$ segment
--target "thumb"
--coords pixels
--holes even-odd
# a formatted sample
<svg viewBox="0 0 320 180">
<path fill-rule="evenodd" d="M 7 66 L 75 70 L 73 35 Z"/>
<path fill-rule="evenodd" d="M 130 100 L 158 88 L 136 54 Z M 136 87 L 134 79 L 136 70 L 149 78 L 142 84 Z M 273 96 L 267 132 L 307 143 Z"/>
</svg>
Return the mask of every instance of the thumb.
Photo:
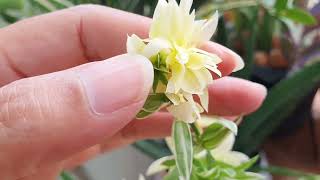
<svg viewBox="0 0 320 180">
<path fill-rule="evenodd" d="M 67 70 L 50 74 L 25 79 L 14 82 L 0 89 L 0 163 L 1 177 L 5 179 L 12 179 L 30 174 L 37 171 L 38 168 L 44 165 L 49 166 L 63 160 L 74 153 L 81 151 L 93 145 L 98 143 L 103 139 L 114 134 L 129 122 L 136 114 L 142 106 L 147 96 L 153 80 L 152 64 L 142 56 L 137 56 L 121 55 L 105 61 L 95 62 L 83 65 Z"/>
</svg>

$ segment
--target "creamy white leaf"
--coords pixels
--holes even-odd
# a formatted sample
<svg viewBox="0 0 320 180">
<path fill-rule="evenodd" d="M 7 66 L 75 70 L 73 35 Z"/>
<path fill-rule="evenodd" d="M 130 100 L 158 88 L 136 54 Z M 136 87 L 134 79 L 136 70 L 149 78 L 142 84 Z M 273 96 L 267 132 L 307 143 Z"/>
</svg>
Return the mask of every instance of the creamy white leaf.
<svg viewBox="0 0 320 180">
<path fill-rule="evenodd" d="M 194 112 L 194 110 L 192 104 L 189 102 L 184 102 L 177 105 L 172 105 L 168 107 L 167 108 L 168 111 L 177 119 L 181 121 L 188 122 L 186 123 L 191 123 L 195 121 L 196 119 Z"/>
<path fill-rule="evenodd" d="M 126 46 L 127 48 L 127 52 L 130 54 L 138 54 L 142 52 L 145 46 L 145 44 L 142 39 L 141 39 L 137 36 L 134 34 L 132 36 L 128 36 L 127 38 L 127 42 Z"/>
<path fill-rule="evenodd" d="M 171 47 L 169 42 L 168 42 L 165 40 L 161 39 L 157 38 L 159 39 L 154 39 L 149 42 L 145 47 L 141 53 L 146 57 L 149 58 L 159 53 L 161 50 L 168 49 Z"/>
<path fill-rule="evenodd" d="M 203 93 L 204 94 L 199 94 L 198 97 L 199 95 L 200 102 L 203 108 L 204 108 L 206 112 L 208 112 L 209 100 L 209 96 L 208 89 L 205 89 Z"/>
<path fill-rule="evenodd" d="M 214 15 L 206 22 L 202 28 L 202 40 L 203 42 L 208 41 L 210 40 L 217 28 L 219 17 L 219 15 L 217 11 L 216 11 Z"/>
<path fill-rule="evenodd" d="M 176 164 L 177 169 L 178 167 L 179 175 L 185 180 L 190 180 L 191 173 L 192 169 L 193 154 L 191 130 L 190 131 L 190 126 L 186 123 L 182 121 L 175 121 L 173 125 L 172 132 L 173 141 L 174 147 L 174 152 Z"/>
<path fill-rule="evenodd" d="M 169 167 L 162 165 L 165 161 L 169 160 L 173 160 L 174 158 L 174 156 L 167 156 L 163 157 L 153 162 L 149 167 L 146 172 L 146 175 L 149 176 L 153 175 L 155 174 L 166 170 L 170 168 Z"/>
</svg>

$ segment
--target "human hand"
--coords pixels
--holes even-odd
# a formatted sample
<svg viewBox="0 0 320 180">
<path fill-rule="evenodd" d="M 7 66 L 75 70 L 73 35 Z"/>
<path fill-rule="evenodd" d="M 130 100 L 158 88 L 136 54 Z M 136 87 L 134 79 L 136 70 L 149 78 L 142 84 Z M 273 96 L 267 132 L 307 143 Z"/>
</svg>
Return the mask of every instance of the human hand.
<svg viewBox="0 0 320 180">
<path fill-rule="evenodd" d="M 153 80 L 153 73 L 152 66 L 148 60 L 141 56 L 117 55 L 125 53 L 126 35 L 134 33 L 142 37 L 147 36 L 150 19 L 143 17 L 104 7 L 91 5 L 77 7 L 25 20 L 0 30 L 0 87 L 0 156 L 0 175 L 2 179 L 7 180 L 17 179 L 21 180 L 54 179 L 61 170 L 80 164 L 98 154 L 146 138 L 161 138 L 170 134 L 172 119 L 168 113 L 160 112 L 144 120 L 134 121 L 134 116 L 141 108 L 147 96 Z M 266 90 L 263 86 L 244 80 L 228 77 L 224 77 L 215 81 L 209 88 L 210 100 L 209 113 L 225 116 L 232 116 L 250 113 L 258 108 L 266 95 Z M 231 73 L 239 57 L 226 48 L 209 41 L 203 48 L 220 56 L 223 61 L 218 67 L 224 76 Z"/>
</svg>

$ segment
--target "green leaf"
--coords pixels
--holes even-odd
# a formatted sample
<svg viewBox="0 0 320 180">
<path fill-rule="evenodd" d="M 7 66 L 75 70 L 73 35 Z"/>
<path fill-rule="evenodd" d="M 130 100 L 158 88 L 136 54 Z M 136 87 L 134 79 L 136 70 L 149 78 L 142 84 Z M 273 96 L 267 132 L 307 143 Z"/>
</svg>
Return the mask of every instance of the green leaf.
<svg viewBox="0 0 320 180">
<path fill-rule="evenodd" d="M 240 171 L 238 170 L 244 171 L 250 168 L 256 163 L 259 158 L 258 154 L 257 156 L 256 156 L 252 158 L 248 161 L 243 163 L 236 168 L 238 171 Z"/>
<path fill-rule="evenodd" d="M 159 80 L 163 83 L 161 84 L 167 85 L 168 84 L 168 80 L 166 75 L 164 74 L 166 73 L 159 73 Z"/>
<path fill-rule="evenodd" d="M 153 92 L 157 93 L 156 92 L 158 91 L 156 91 L 159 84 L 160 83 L 164 84 L 162 85 L 167 85 L 168 82 L 167 75 L 166 76 L 167 72 L 164 72 L 160 70 L 157 70 L 155 67 L 154 69 L 154 75 L 153 88 Z"/>
<path fill-rule="evenodd" d="M 150 93 L 142 109 L 136 116 L 136 118 L 141 119 L 145 118 L 155 112 L 159 110 L 164 104 L 169 102 L 169 100 L 164 93 Z"/>
<path fill-rule="evenodd" d="M 46 12 L 52 12 L 56 10 L 57 10 L 52 4 L 47 1 L 43 0 L 30 0 L 32 5 L 38 7 L 41 11 Z"/>
<path fill-rule="evenodd" d="M 0 17 L 0 28 L 4 27 L 10 24 L 11 23 L 9 23 L 2 17 Z"/>
<path fill-rule="evenodd" d="M 169 73 L 169 70 L 167 68 L 166 61 L 167 55 L 163 53 L 159 52 L 161 53 L 158 53 L 158 54 L 151 57 L 150 58 L 151 62 L 152 62 L 154 69 L 164 73 Z"/>
<path fill-rule="evenodd" d="M 160 78 L 161 77 L 159 77 L 161 73 L 159 71 L 155 70 L 154 71 L 154 77 L 153 84 L 152 88 L 153 92 L 156 92 Z"/>
<path fill-rule="evenodd" d="M 260 3 L 256 0 L 239 0 L 237 1 L 224 1 L 212 3 L 210 1 L 199 8 L 197 12 L 197 16 L 200 17 L 206 17 L 210 16 L 217 10 L 220 12 L 226 11 L 234 9 L 239 9 L 249 7 L 256 6 Z"/>
<path fill-rule="evenodd" d="M 222 15 L 222 17 L 220 17 L 218 25 L 217 30 L 216 36 L 213 36 L 217 39 L 214 41 L 222 45 L 227 46 L 228 40 L 228 35 L 225 19 Z"/>
<path fill-rule="evenodd" d="M 201 140 L 204 141 L 210 140 L 216 136 L 218 134 L 225 129 L 223 125 L 218 123 L 214 123 L 212 124 L 207 128 L 205 130 L 201 137 Z"/>
<path fill-rule="evenodd" d="M 49 2 L 53 4 L 57 9 L 61 9 L 71 7 L 73 5 L 70 1 L 64 0 L 46 0 Z"/>
<path fill-rule="evenodd" d="M 257 173 L 247 172 L 241 172 L 239 173 L 238 171 L 238 173 L 235 178 L 235 179 L 240 180 L 265 180 L 266 178 L 266 177 L 262 175 Z"/>
<path fill-rule="evenodd" d="M 318 180 L 320 179 L 320 175 L 309 173 L 304 172 L 291 169 L 277 166 L 269 166 L 267 167 L 261 167 L 257 168 L 258 171 L 267 172 L 271 173 L 271 174 L 283 176 L 294 177 L 299 177 L 299 180 L 303 180 L 301 179 L 308 180 Z"/>
<path fill-rule="evenodd" d="M 238 128 L 236 123 L 230 120 L 227 120 L 220 118 L 221 119 L 216 122 L 217 123 L 218 123 L 222 125 L 230 131 L 235 135 L 237 135 L 238 131 Z M 240 118 L 241 120 L 240 116 L 237 120 Z"/>
<path fill-rule="evenodd" d="M 149 95 L 143 107 L 143 111 L 144 110 L 148 112 L 154 112 L 158 110 L 163 104 L 169 102 L 169 101 L 165 94 L 163 93 L 157 93 L 153 94 L 149 94 Z"/>
<path fill-rule="evenodd" d="M 259 28 L 257 35 L 256 44 L 257 42 L 257 49 L 267 52 L 271 52 L 270 51 L 272 47 L 272 41 L 273 37 L 276 33 L 277 29 L 276 28 L 276 23 L 278 23 L 278 19 L 269 13 L 269 11 L 266 11 L 263 17 L 263 19 Z"/>
<path fill-rule="evenodd" d="M 198 177 L 196 169 L 194 168 L 193 167 L 191 175 L 190 180 L 202 180 Z"/>
<path fill-rule="evenodd" d="M 136 116 L 137 119 L 143 119 L 149 116 L 153 113 L 155 112 L 149 112 L 144 110 L 140 110 Z"/>
<path fill-rule="evenodd" d="M 296 107 L 304 98 L 307 95 L 319 84 L 320 80 L 320 63 L 317 63 L 310 66 L 306 67 L 302 70 L 294 74 L 289 78 L 285 79 L 280 82 L 270 90 L 263 104 L 259 110 L 248 116 L 244 118 L 243 123 L 239 127 L 239 131 L 235 145 L 235 149 L 236 149 L 247 154 L 250 154 L 257 150 L 257 149 L 270 134 L 294 111 Z"/>
<path fill-rule="evenodd" d="M 258 19 L 258 12 L 259 12 L 257 7 L 252 7 L 252 8 L 248 22 L 245 22 L 245 24 L 249 24 L 250 30 L 249 28 L 250 36 L 248 39 L 244 40 L 245 51 L 246 53 L 244 57 L 245 67 L 241 70 L 234 73 L 233 72 L 233 76 L 240 77 L 240 78 L 249 79 L 251 75 L 254 68 L 254 56 L 257 42 L 258 28 L 258 23 L 257 25 Z"/>
<path fill-rule="evenodd" d="M 207 149 L 213 149 L 217 147 L 224 139 L 230 132 L 234 133 L 236 136 L 237 132 L 237 126 L 234 122 L 226 120 L 218 120 L 212 124 L 207 128 L 205 130 L 201 137 L 202 146 Z"/>
<path fill-rule="evenodd" d="M 207 149 L 210 150 L 216 148 L 228 134 L 228 130 L 226 129 L 225 129 L 221 131 L 220 132 L 215 134 L 216 136 L 215 135 L 212 139 L 205 141 L 203 141 L 202 146 Z"/>
<path fill-rule="evenodd" d="M 130 0 L 127 4 L 123 9 L 123 10 L 131 12 L 140 4 L 138 3 L 142 1 L 139 0 Z"/>
<path fill-rule="evenodd" d="M 174 158 L 173 156 L 167 156 L 163 157 L 159 159 L 158 159 L 152 163 L 149 167 L 146 172 L 146 175 L 149 176 L 153 175 L 166 170 L 170 168 L 170 167 L 175 165 L 175 163 L 174 164 L 170 166 L 164 165 L 164 163 L 173 162 L 171 161 L 175 162 Z"/>
<path fill-rule="evenodd" d="M 190 126 L 186 123 L 185 122 L 176 120 L 173 125 L 172 138 L 173 136 L 174 146 L 174 151 L 176 163 L 180 176 L 185 180 L 190 180 L 191 171 L 192 171 L 193 150 L 192 139 L 191 135 Z"/>
<path fill-rule="evenodd" d="M 193 161 L 193 173 L 195 168 L 196 169 L 202 170 L 202 171 L 207 169 L 204 159 L 205 158 L 200 159 L 198 158 L 194 158 Z"/>
<path fill-rule="evenodd" d="M 24 4 L 23 0 L 0 0 L 0 11 L 6 10 L 9 9 L 22 9 Z"/>
<path fill-rule="evenodd" d="M 313 16 L 308 12 L 302 9 L 297 8 L 293 8 L 291 9 L 286 9 L 282 10 L 279 14 L 281 16 L 289 19 L 298 23 L 304 24 L 305 25 L 313 25 L 317 23 L 317 21 L 315 17 Z"/>
<path fill-rule="evenodd" d="M 282 11 L 280 10 L 286 9 L 288 1 L 289 0 L 276 0 L 275 5 L 274 6 L 277 11 Z"/>
<path fill-rule="evenodd" d="M 179 180 L 179 172 L 177 168 L 176 167 L 172 169 L 171 169 L 167 175 L 162 179 L 164 180 Z"/>
<path fill-rule="evenodd" d="M 22 17 L 17 16 L 13 16 L 12 13 L 13 12 L 15 11 L 11 10 L 7 10 L 7 11 L 0 13 L 2 20 L 3 20 L 9 24 L 6 25 L 8 25 L 17 21 Z"/>
<path fill-rule="evenodd" d="M 60 179 L 63 180 L 73 180 L 75 179 L 71 176 L 73 175 L 71 175 L 65 171 L 63 171 L 60 175 Z"/>
<path fill-rule="evenodd" d="M 208 151 L 207 152 L 205 158 L 207 167 L 212 168 L 213 167 L 215 162 L 216 162 L 213 157 L 211 153 Z"/>
<path fill-rule="evenodd" d="M 175 166 L 175 164 L 176 164 L 174 159 L 169 159 L 171 160 L 167 160 L 162 163 L 162 165 L 169 167 Z"/>
</svg>

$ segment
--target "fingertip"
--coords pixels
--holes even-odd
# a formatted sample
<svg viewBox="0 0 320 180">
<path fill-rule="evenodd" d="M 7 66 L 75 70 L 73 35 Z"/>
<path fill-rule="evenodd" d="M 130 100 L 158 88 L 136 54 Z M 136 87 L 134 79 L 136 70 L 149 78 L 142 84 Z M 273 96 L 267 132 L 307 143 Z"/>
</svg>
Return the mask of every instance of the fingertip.
<svg viewBox="0 0 320 180">
<path fill-rule="evenodd" d="M 153 79 L 153 72 L 151 63 L 145 57 L 137 55 L 133 55 L 123 54 L 104 61 L 94 62 L 87 65 L 83 65 L 77 72 L 92 111 L 96 114 L 105 115 L 135 103 L 144 101 L 148 94 L 152 85 Z"/>
<path fill-rule="evenodd" d="M 266 96 L 267 92 L 266 88 L 262 85 L 245 80 L 237 78 L 231 77 L 223 77 L 223 78 L 215 80 L 213 84 L 209 86 L 210 100 L 209 108 L 209 112 L 216 115 L 229 116 L 234 116 L 244 114 L 248 114 L 253 112 L 257 110 L 261 105 Z"/>
<path fill-rule="evenodd" d="M 144 84 L 143 88 L 146 93 L 150 93 L 149 92 L 153 83 L 154 77 L 153 65 L 152 64 L 149 59 L 141 55 L 133 55 L 125 54 L 123 56 L 129 59 L 131 59 L 135 61 L 140 65 L 144 80 Z"/>
<path fill-rule="evenodd" d="M 218 68 L 222 73 L 223 76 L 225 76 L 242 69 L 244 66 L 244 62 L 242 58 L 237 54 L 233 51 L 217 43 L 212 42 L 208 42 L 203 46 L 201 47 L 202 49 L 215 54 L 219 56 L 223 61 L 219 64 L 218 63 Z"/>
<path fill-rule="evenodd" d="M 248 96 L 248 103 L 247 110 L 245 113 L 245 114 L 249 114 L 255 111 L 261 106 L 267 95 L 267 88 L 264 86 L 260 84 L 248 81 L 247 80 L 248 86 L 248 92 L 251 92 L 252 94 Z M 250 86 L 249 84 L 250 82 Z"/>
<path fill-rule="evenodd" d="M 240 70 L 244 68 L 245 64 L 244 65 L 244 61 L 241 56 L 236 53 L 230 49 L 225 47 L 224 46 L 224 50 L 228 53 L 226 54 L 229 54 L 233 60 L 235 65 L 232 72 L 235 72 Z"/>
</svg>

